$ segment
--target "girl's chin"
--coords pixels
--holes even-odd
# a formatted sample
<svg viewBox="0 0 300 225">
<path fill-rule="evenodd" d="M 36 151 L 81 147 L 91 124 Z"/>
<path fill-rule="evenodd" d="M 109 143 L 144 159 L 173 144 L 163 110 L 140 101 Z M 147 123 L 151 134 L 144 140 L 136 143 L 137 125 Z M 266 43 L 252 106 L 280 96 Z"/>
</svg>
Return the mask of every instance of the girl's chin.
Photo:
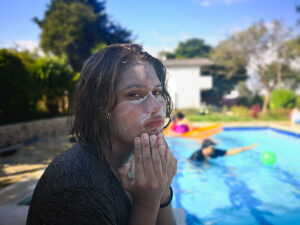
<svg viewBox="0 0 300 225">
<path fill-rule="evenodd" d="M 157 135 L 162 132 L 163 132 L 163 127 L 161 127 L 159 128 L 154 129 L 150 130 L 152 129 L 147 129 L 143 131 L 142 132 L 140 135 L 143 133 L 148 133 L 150 135 Z"/>
</svg>

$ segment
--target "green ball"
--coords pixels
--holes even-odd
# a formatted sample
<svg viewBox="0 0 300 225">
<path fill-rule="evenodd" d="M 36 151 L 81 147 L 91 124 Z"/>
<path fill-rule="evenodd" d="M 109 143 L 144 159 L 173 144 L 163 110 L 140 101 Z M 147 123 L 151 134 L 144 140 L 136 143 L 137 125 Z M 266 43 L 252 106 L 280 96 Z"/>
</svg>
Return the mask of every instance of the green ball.
<svg viewBox="0 0 300 225">
<path fill-rule="evenodd" d="M 276 161 L 276 156 L 273 152 L 267 151 L 265 152 L 263 152 L 260 157 L 261 162 L 265 164 L 266 165 L 273 165 Z"/>
</svg>

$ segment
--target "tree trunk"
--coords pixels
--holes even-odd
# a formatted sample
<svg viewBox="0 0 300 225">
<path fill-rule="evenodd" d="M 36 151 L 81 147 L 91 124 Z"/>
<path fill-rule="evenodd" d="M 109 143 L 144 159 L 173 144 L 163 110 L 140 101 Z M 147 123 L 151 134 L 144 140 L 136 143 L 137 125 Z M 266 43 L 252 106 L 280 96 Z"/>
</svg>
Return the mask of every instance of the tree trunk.
<svg viewBox="0 0 300 225">
<path fill-rule="evenodd" d="M 267 94 L 266 92 L 263 104 L 262 114 L 265 115 L 267 113 L 267 109 L 270 99 L 270 92 L 271 91 L 267 90 Z"/>
<path fill-rule="evenodd" d="M 277 69 L 277 86 L 276 84 L 277 88 L 281 88 L 282 86 L 282 70 L 283 66 L 281 62 L 278 62 Z"/>
</svg>

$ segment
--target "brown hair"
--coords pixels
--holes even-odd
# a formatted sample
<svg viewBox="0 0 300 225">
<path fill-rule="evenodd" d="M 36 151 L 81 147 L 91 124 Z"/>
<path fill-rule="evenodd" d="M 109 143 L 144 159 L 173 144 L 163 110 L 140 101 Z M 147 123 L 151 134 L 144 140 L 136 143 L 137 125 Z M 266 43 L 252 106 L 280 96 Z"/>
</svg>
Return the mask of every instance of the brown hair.
<svg viewBox="0 0 300 225">
<path fill-rule="evenodd" d="M 116 103 L 116 85 L 120 75 L 131 62 L 138 61 L 144 61 L 153 66 L 160 81 L 163 87 L 163 96 L 166 101 L 166 116 L 170 118 L 172 107 L 171 99 L 166 89 L 166 70 L 161 61 L 153 57 L 142 49 L 141 45 L 133 44 L 113 44 L 101 50 L 92 56 L 84 63 L 75 91 L 72 106 L 72 111 L 75 116 L 72 128 L 71 133 L 79 143 L 85 146 L 91 143 L 96 144 L 98 148 L 111 147 L 109 125 L 108 121 L 110 113 L 113 109 Z"/>
</svg>

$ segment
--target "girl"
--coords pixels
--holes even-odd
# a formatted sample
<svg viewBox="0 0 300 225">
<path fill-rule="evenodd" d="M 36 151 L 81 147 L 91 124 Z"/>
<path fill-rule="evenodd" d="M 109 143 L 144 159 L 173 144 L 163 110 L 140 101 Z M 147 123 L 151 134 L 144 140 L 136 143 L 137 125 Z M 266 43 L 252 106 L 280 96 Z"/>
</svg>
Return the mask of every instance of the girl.
<svg viewBox="0 0 300 225">
<path fill-rule="evenodd" d="M 73 103 L 73 108 L 75 117 L 72 132 L 77 141 L 75 145 L 56 158 L 48 167 L 39 181 L 34 192 L 27 219 L 27 225 L 36 224 L 125 224 L 174 224 L 171 206 L 172 192 L 170 185 L 177 169 L 177 161 L 169 150 L 162 134 L 165 118 L 170 117 L 171 109 L 171 100 L 166 88 L 166 72 L 162 63 L 157 59 L 144 52 L 140 46 L 135 44 L 116 44 L 107 47 L 89 58 L 84 64 L 76 88 Z"/>
</svg>

